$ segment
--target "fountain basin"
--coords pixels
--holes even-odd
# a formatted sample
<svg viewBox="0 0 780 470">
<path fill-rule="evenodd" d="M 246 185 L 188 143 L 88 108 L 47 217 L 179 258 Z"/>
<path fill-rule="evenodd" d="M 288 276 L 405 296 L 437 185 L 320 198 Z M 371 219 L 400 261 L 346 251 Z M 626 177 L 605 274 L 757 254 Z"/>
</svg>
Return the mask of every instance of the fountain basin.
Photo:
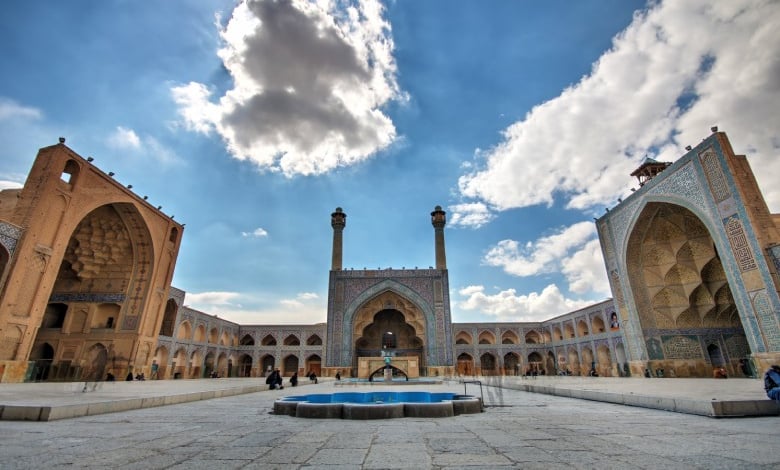
<svg viewBox="0 0 780 470">
<path fill-rule="evenodd" d="M 422 391 L 404 392 L 352 392 L 290 396 L 274 401 L 274 413 L 305 418 L 334 419 L 387 419 L 407 417 L 427 417 L 431 418 L 448 417 L 463 414 L 478 413 L 482 411 L 482 404 L 479 398 L 469 395 L 459 395 L 451 392 L 435 393 Z"/>
</svg>

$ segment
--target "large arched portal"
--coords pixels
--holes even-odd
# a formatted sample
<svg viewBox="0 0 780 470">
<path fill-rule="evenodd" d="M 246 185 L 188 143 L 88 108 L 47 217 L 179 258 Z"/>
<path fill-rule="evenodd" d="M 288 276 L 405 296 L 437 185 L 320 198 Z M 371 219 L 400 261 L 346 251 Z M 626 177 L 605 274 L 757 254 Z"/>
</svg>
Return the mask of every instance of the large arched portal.
<svg viewBox="0 0 780 470">
<path fill-rule="evenodd" d="M 115 342 L 117 332 L 139 336 L 146 317 L 158 313 L 156 306 L 145 311 L 146 299 L 151 286 L 154 257 L 151 235 L 144 219 L 134 205 L 125 203 L 103 205 L 86 214 L 73 229 L 59 265 L 47 308 L 32 348 L 45 343 L 55 346 L 55 357 L 61 357 L 60 370 L 82 368 L 81 374 L 103 374 L 106 365 L 101 356 L 106 352 L 98 352 L 90 344 L 112 344 L 114 348 L 112 356 L 112 373 L 120 378 L 134 366 L 141 370 L 148 362 L 149 357 L 133 356 L 142 350 L 131 341 Z M 82 345 L 80 356 L 74 357 L 62 348 L 78 350 L 77 345 Z"/>
<path fill-rule="evenodd" d="M 390 356 L 391 365 L 400 369 L 410 377 L 418 377 L 426 365 L 425 337 L 427 333 L 425 315 L 416 303 L 392 290 L 386 290 L 362 304 L 357 311 L 352 324 L 352 332 L 354 352 L 352 356 L 352 367 L 362 379 L 382 365 L 386 358 Z"/>
<path fill-rule="evenodd" d="M 412 357 L 417 359 L 417 364 L 421 366 L 424 357 L 423 350 L 423 341 L 420 334 L 414 326 L 407 322 L 405 315 L 396 309 L 384 309 L 374 315 L 372 322 L 365 326 L 355 342 L 356 362 L 361 357 L 383 357 L 387 356 L 408 358 Z"/>
<path fill-rule="evenodd" d="M 630 284 L 633 294 L 651 369 L 662 369 L 680 376 L 711 377 L 713 365 L 705 345 L 714 341 L 722 346 L 723 359 L 725 363 L 735 364 L 750 353 L 747 341 L 727 278 L 713 239 L 704 223 L 688 209 L 674 204 L 654 202 L 647 204 L 641 213 L 629 238 L 626 256 Z"/>
</svg>

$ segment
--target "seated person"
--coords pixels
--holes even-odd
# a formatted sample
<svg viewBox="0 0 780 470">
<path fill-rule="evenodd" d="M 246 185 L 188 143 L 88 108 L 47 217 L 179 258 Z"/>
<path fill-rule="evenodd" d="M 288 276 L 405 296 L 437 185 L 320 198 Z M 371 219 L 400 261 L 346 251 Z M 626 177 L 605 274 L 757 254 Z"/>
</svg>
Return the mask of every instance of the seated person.
<svg viewBox="0 0 780 470">
<path fill-rule="evenodd" d="M 764 376 L 764 385 L 767 396 L 771 399 L 780 403 L 780 365 L 772 365 L 767 371 Z"/>
</svg>

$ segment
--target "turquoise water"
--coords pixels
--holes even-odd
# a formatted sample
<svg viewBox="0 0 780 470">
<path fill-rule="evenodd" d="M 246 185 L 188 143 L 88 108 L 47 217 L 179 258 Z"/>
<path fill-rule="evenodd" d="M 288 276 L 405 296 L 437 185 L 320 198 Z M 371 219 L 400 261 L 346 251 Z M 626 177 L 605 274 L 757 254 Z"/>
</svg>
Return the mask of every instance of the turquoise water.
<svg viewBox="0 0 780 470">
<path fill-rule="evenodd" d="M 386 391 L 382 392 L 346 392 L 327 394 L 314 394 L 284 397 L 283 401 L 291 401 L 315 403 L 363 403 L 367 404 L 376 403 L 435 403 L 452 400 L 456 394 L 451 392 L 435 393 L 421 391 L 395 392 Z"/>
</svg>

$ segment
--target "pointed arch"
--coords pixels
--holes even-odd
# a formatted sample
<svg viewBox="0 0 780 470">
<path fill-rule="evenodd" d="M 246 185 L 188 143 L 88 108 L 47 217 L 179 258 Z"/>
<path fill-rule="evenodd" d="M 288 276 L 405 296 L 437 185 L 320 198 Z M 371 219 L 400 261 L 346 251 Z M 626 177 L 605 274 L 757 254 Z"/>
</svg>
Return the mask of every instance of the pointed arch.
<svg viewBox="0 0 780 470">
<path fill-rule="evenodd" d="M 272 334 L 267 334 L 261 341 L 261 345 L 264 346 L 275 346 L 277 345 L 277 341 L 274 335 Z"/>
<path fill-rule="evenodd" d="M 602 333 L 606 331 L 605 321 L 601 316 L 601 314 L 597 314 L 592 317 L 591 324 L 591 331 L 598 333 Z"/>
<path fill-rule="evenodd" d="M 496 344 L 496 339 L 494 333 L 486 330 L 479 333 L 478 340 L 478 344 L 486 344 L 491 345 Z"/>
<path fill-rule="evenodd" d="M 589 328 L 587 324 L 584 320 L 580 319 L 577 323 L 577 333 L 579 337 L 589 336 Z"/>
<path fill-rule="evenodd" d="M 180 324 L 178 328 L 176 337 L 180 340 L 189 341 L 192 336 L 191 325 L 189 321 L 185 320 Z"/>
<path fill-rule="evenodd" d="M 355 340 L 351 326 L 357 313 L 368 302 L 386 292 L 391 292 L 411 303 L 421 314 L 424 320 L 425 338 L 425 343 L 430 345 L 435 344 L 435 317 L 432 307 L 415 291 L 392 279 L 384 279 L 359 295 L 346 307 L 342 325 L 342 343 L 341 347 L 342 357 L 342 363 L 349 364 L 353 362 L 351 345 Z M 427 348 L 428 353 L 426 359 L 427 363 L 436 363 L 434 348 Z"/>
<path fill-rule="evenodd" d="M 518 354 L 514 352 L 510 352 L 505 354 L 503 359 L 504 365 L 504 375 L 520 375 L 521 363 L 520 358 Z"/>
<path fill-rule="evenodd" d="M 267 376 L 275 367 L 275 359 L 274 355 L 270 354 L 264 354 L 260 359 L 260 364 L 261 368 L 260 375 Z"/>
<path fill-rule="evenodd" d="M 284 376 L 291 376 L 293 373 L 298 371 L 299 367 L 299 357 L 295 354 L 289 354 L 284 358 L 282 362 L 283 366 L 281 371 Z"/>
<path fill-rule="evenodd" d="M 288 346 L 298 346 L 300 345 L 300 341 L 297 335 L 293 334 L 291 334 L 284 338 L 283 345 Z"/>
<path fill-rule="evenodd" d="M 319 335 L 315 334 L 313 334 L 307 338 L 306 344 L 310 346 L 314 346 L 323 345 L 322 340 Z"/>
<path fill-rule="evenodd" d="M 320 376 L 322 371 L 321 366 L 322 360 L 320 355 L 316 354 L 310 354 L 305 360 L 305 370 L 308 374 L 312 372 L 318 376 Z"/>
<path fill-rule="evenodd" d="M 240 343 L 238 343 L 242 346 L 253 346 L 255 345 L 255 341 L 251 334 L 247 333 L 240 339 Z"/>
<path fill-rule="evenodd" d="M 525 343 L 528 344 L 541 344 L 541 336 L 537 331 L 533 330 L 531 330 L 525 334 Z"/>
<path fill-rule="evenodd" d="M 174 299 L 168 299 L 165 309 L 162 323 L 161 324 L 159 332 L 159 335 L 171 337 L 173 334 L 178 307 L 178 306 Z"/>
<path fill-rule="evenodd" d="M 204 325 L 203 324 L 199 324 L 195 329 L 193 341 L 196 342 L 201 343 L 206 342 L 206 330 Z"/>
<path fill-rule="evenodd" d="M 495 355 L 489 352 L 481 354 L 480 359 L 481 375 L 486 376 L 498 375 L 498 366 Z"/>
<path fill-rule="evenodd" d="M 455 343 L 457 344 L 468 345 L 472 344 L 472 339 L 471 334 L 465 331 L 461 330 L 457 334 L 455 338 Z"/>
</svg>

